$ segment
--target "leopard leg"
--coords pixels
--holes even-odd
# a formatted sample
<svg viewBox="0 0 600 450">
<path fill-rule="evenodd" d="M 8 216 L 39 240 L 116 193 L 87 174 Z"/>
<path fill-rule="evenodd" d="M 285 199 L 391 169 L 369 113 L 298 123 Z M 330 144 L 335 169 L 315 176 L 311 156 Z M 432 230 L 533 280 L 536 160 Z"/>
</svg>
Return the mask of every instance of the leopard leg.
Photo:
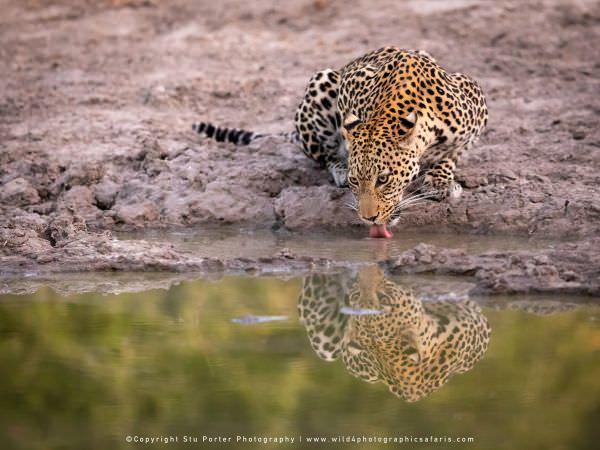
<svg viewBox="0 0 600 450">
<path fill-rule="evenodd" d="M 347 185 L 347 154 L 344 141 L 339 129 L 341 125 L 341 118 L 337 106 L 338 88 L 340 77 L 339 72 L 329 69 L 315 73 L 310 79 L 303 99 L 296 112 L 295 119 L 295 127 L 304 153 L 309 157 L 327 168 L 331 174 L 336 185 L 341 187 Z"/>
<path fill-rule="evenodd" d="M 462 186 L 454 180 L 454 171 L 456 167 L 456 162 L 451 158 L 444 158 L 434 163 L 430 168 L 425 171 L 423 183 L 421 190 L 422 193 L 429 194 L 431 199 L 440 201 L 447 198 L 451 203 L 455 203 L 460 197 L 462 193 Z"/>
<path fill-rule="evenodd" d="M 336 152 L 331 152 L 326 163 L 326 167 L 332 176 L 335 184 L 339 187 L 347 187 L 347 174 L 348 170 L 347 165 L 347 160 L 348 154 L 345 141 L 340 136 L 340 143 Z"/>
</svg>

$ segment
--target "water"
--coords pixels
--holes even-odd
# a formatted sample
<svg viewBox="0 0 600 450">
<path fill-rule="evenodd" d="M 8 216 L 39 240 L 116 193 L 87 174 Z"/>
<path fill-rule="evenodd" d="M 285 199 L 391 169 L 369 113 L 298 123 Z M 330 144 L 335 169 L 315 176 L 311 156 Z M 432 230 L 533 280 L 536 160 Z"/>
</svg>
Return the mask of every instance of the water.
<svg viewBox="0 0 600 450">
<path fill-rule="evenodd" d="M 241 228 L 237 226 L 215 225 L 195 229 L 191 228 L 178 231 L 146 231 L 119 233 L 119 239 L 143 239 L 156 242 L 169 242 L 178 248 L 190 251 L 199 256 L 222 258 L 243 257 L 268 257 L 284 252 L 299 256 L 319 257 L 352 262 L 377 261 L 387 259 L 397 255 L 424 242 L 428 244 L 447 248 L 462 249 L 468 252 L 478 253 L 493 249 L 497 251 L 552 248 L 558 241 L 535 237 L 480 235 L 451 233 L 445 234 L 403 230 L 390 239 L 369 239 L 367 227 L 359 227 L 339 233 L 335 231 L 306 231 L 299 234 L 283 230 L 273 231 L 269 229 Z"/>
<path fill-rule="evenodd" d="M 308 444 L 307 439 L 348 437 L 351 442 L 334 448 L 378 448 L 561 449 L 597 448 L 600 411 L 600 307 L 593 299 L 521 297 L 468 298 L 468 283 L 433 277 L 388 278 L 370 266 L 358 272 L 288 279 L 239 277 L 183 282 L 170 287 L 116 295 L 96 293 L 63 295 L 44 287 L 29 295 L 0 295 L 0 440 L 2 449 L 213 448 L 331 448 L 333 444 Z M 281 444 L 235 443 L 238 438 L 286 438 L 295 442 Z M 177 438 L 178 443 L 127 444 L 126 438 Z M 351 439 L 413 439 L 409 444 L 353 443 Z M 339 311 L 344 307 L 383 311 L 379 313 L 348 315 Z M 466 350 L 451 345 L 463 332 Z M 474 438 L 472 443 L 447 443 L 448 438 Z M 234 320 L 246 317 L 276 317 L 279 320 Z M 232 443 L 202 443 L 207 439 L 232 439 Z M 439 443 L 415 443 L 430 436 L 438 439 Z"/>
</svg>

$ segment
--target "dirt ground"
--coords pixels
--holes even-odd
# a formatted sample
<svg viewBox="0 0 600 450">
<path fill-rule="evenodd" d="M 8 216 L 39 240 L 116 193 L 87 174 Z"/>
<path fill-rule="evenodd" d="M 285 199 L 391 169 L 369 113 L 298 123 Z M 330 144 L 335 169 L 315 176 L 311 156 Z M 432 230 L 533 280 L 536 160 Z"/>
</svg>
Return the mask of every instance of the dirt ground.
<svg viewBox="0 0 600 450">
<path fill-rule="evenodd" d="M 394 230 L 399 240 L 403 229 L 423 229 L 444 232 L 542 236 L 575 242 L 578 266 L 566 264 L 559 252 L 545 255 L 557 270 L 552 275 L 569 284 L 575 274 L 582 292 L 597 293 L 600 222 L 600 101 L 600 8 L 597 1 L 485 1 L 481 0 L 365 1 L 292 0 L 287 2 L 115 0 L 79 1 L 3 0 L 0 23 L 0 271 L 11 273 L 86 270 L 183 270 L 208 265 L 206 270 L 235 262 L 206 263 L 166 246 L 141 241 L 119 242 L 109 236 L 115 230 L 203 226 L 207 223 L 230 223 L 296 230 L 327 228 L 339 231 L 359 226 L 355 214 L 344 205 L 350 192 L 333 187 L 327 175 L 297 149 L 273 137 L 244 149 L 197 138 L 190 130 L 191 123 L 200 119 L 267 132 L 291 131 L 294 110 L 313 71 L 329 67 L 337 68 L 365 52 L 386 45 L 426 49 L 448 70 L 465 72 L 480 81 L 489 101 L 490 123 L 480 142 L 461 160 L 458 177 L 466 189 L 457 205 L 433 202 L 410 212 Z M 481 264 L 492 264 L 482 256 Z"/>
</svg>

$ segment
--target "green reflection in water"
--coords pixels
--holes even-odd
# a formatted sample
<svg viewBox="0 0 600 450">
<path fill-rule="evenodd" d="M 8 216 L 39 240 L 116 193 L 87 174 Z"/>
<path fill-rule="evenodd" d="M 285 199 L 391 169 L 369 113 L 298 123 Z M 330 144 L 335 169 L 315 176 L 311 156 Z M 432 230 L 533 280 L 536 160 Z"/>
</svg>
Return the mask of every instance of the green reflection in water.
<svg viewBox="0 0 600 450">
<path fill-rule="evenodd" d="M 62 297 L 45 288 L 30 296 L 0 296 L 0 440 L 3 448 L 32 449 L 139 448 L 125 443 L 125 435 L 220 435 L 297 436 L 354 434 L 372 436 L 473 436 L 476 444 L 455 445 L 451 448 L 499 448 L 556 449 L 595 448 L 599 438 L 597 425 L 600 414 L 600 331 L 597 306 L 583 306 L 569 311 L 541 316 L 518 310 L 482 310 L 493 331 L 486 354 L 467 372 L 452 376 L 447 383 L 416 402 L 408 403 L 391 394 L 384 383 L 369 384 L 349 374 L 343 361 L 326 362 L 317 357 L 310 345 L 305 328 L 298 322 L 297 301 L 304 280 L 282 280 L 271 278 L 226 278 L 217 282 L 201 281 L 135 294 L 107 295 L 91 294 Z M 289 320 L 247 325 L 233 324 L 230 319 L 248 314 L 289 316 Z M 417 448 L 447 448 L 420 444 Z"/>
</svg>

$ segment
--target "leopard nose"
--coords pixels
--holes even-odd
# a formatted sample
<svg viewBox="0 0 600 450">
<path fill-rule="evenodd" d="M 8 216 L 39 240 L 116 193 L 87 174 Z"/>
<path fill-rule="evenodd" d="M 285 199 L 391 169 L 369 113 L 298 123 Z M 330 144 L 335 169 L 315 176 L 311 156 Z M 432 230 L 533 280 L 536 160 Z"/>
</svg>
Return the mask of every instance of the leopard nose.
<svg viewBox="0 0 600 450">
<path fill-rule="evenodd" d="M 378 215 L 374 215 L 376 216 L 368 217 L 363 217 L 364 220 L 370 222 L 375 222 L 376 218 L 377 220 Z"/>
</svg>

